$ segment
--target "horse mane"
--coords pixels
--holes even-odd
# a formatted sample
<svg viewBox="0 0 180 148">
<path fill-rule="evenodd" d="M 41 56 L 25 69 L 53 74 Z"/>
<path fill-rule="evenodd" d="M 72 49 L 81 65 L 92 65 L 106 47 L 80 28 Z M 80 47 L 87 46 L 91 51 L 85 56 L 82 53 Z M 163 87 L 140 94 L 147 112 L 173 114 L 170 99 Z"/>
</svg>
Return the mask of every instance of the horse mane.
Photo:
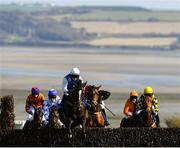
<svg viewBox="0 0 180 148">
<path fill-rule="evenodd" d="M 59 127 L 58 122 L 58 120 L 59 118 L 57 109 L 50 109 L 49 112 L 50 112 L 49 116 L 49 120 L 48 127 L 53 128 L 58 128 Z"/>
</svg>

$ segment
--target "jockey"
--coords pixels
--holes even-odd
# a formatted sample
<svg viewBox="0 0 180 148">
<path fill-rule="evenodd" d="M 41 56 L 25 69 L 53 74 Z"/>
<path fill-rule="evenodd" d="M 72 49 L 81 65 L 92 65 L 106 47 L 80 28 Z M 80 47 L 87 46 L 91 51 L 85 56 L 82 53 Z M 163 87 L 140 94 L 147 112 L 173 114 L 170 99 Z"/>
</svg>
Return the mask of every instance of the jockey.
<svg viewBox="0 0 180 148">
<path fill-rule="evenodd" d="M 83 82 L 82 76 L 81 78 L 80 74 L 80 70 L 77 68 L 73 68 L 69 71 L 71 72 L 65 76 L 63 80 L 62 89 L 63 95 L 61 104 L 61 108 L 59 108 L 59 111 L 58 109 L 60 115 L 64 118 L 65 118 L 65 115 L 63 111 L 64 107 L 64 103 L 66 102 L 70 92 L 72 92 L 77 89 L 77 86 L 80 85 L 78 84 Z"/>
<path fill-rule="evenodd" d="M 137 101 L 138 97 L 138 93 L 134 90 L 135 91 L 130 92 L 130 97 L 127 101 L 124 107 L 123 113 L 128 117 L 132 117 L 134 114 L 136 110 Z"/>
<path fill-rule="evenodd" d="M 44 103 L 44 113 L 46 121 L 46 125 L 48 123 L 49 117 L 49 110 L 50 108 L 55 109 L 59 109 L 61 106 L 61 98 L 57 95 L 57 91 L 54 89 L 50 89 L 48 92 L 48 96 L 45 102 Z M 58 121 L 61 126 L 63 125 L 59 119 Z"/>
<path fill-rule="evenodd" d="M 62 102 L 66 100 L 65 99 L 69 94 L 69 92 L 71 92 L 75 90 L 80 82 L 82 83 L 83 81 L 82 77 L 80 75 L 80 70 L 77 68 L 72 68 L 69 74 L 64 77 L 62 86 L 62 90 L 64 94 L 62 100 Z"/>
<path fill-rule="evenodd" d="M 41 107 L 43 109 L 45 98 L 43 94 L 39 92 L 39 88 L 35 87 L 34 86 L 31 90 L 31 94 L 27 97 L 25 108 L 25 110 L 28 114 L 28 119 L 27 119 L 30 123 L 33 119 L 33 117 L 35 110 L 34 108 L 39 107 Z M 45 118 L 43 114 L 43 121 L 45 121 Z"/>
<path fill-rule="evenodd" d="M 144 95 L 143 93 L 139 99 L 137 106 L 137 111 L 139 111 L 143 109 L 144 107 L 145 102 L 144 102 L 146 97 L 148 96 L 152 98 L 152 102 L 153 106 L 152 105 L 153 109 L 153 112 L 155 116 L 155 121 L 157 124 L 158 127 L 160 123 L 158 113 L 159 109 L 158 108 L 158 101 L 154 94 L 154 92 L 152 88 L 153 87 L 148 86 L 144 88 Z"/>
</svg>

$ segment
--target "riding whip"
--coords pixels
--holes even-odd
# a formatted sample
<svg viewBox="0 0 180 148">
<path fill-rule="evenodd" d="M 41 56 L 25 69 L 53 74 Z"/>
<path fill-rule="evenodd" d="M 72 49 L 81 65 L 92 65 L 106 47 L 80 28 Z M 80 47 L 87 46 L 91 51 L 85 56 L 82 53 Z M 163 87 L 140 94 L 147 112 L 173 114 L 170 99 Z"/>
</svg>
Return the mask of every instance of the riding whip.
<svg viewBox="0 0 180 148">
<path fill-rule="evenodd" d="M 112 111 L 103 104 L 100 105 L 102 105 L 114 116 L 116 116 Z"/>
</svg>

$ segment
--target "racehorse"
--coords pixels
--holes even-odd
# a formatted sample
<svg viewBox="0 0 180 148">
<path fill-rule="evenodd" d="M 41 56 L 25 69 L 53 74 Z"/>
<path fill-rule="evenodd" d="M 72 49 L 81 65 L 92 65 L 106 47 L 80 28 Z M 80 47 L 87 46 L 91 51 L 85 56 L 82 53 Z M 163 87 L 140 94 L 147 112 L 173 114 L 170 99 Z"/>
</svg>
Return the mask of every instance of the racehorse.
<svg viewBox="0 0 180 148">
<path fill-rule="evenodd" d="M 30 122 L 31 121 L 26 121 L 25 125 L 24 125 L 23 129 L 39 129 L 44 127 L 43 118 L 44 112 L 43 114 L 43 109 L 40 107 L 35 107 L 34 110 L 33 120 Z"/>
<path fill-rule="evenodd" d="M 100 93 L 99 89 L 101 86 L 101 85 L 97 87 L 93 85 L 94 86 L 89 85 L 85 87 L 87 91 L 85 93 L 85 97 L 87 100 L 88 106 L 87 104 L 88 112 L 88 118 L 86 124 L 87 127 L 102 127 L 106 126 L 104 124 L 104 120 L 101 110 L 101 105 L 100 107 L 101 99 L 100 94 L 104 93 L 103 92 L 102 90 Z"/>
<path fill-rule="evenodd" d="M 49 108 L 49 119 L 47 125 L 44 127 L 49 128 L 60 128 L 61 127 L 59 121 L 58 123 L 59 117 L 59 115 L 57 109 L 53 108 Z"/>
<path fill-rule="evenodd" d="M 72 138 L 72 129 L 76 127 L 77 126 L 82 126 L 82 130 L 84 138 L 86 135 L 85 130 L 85 126 L 87 115 L 87 111 L 82 104 L 82 99 L 84 87 L 86 86 L 87 82 L 83 83 L 80 80 L 80 82 L 74 91 L 68 93 L 68 96 L 64 95 L 63 98 L 62 103 L 62 107 L 59 111 L 59 117 L 62 122 L 68 130 L 68 137 L 71 138 Z"/>
<path fill-rule="evenodd" d="M 144 104 L 144 108 L 141 110 L 139 114 L 133 116 L 128 118 L 123 118 L 120 124 L 120 127 L 148 127 L 157 128 L 157 126 L 154 120 L 155 119 L 155 115 L 154 115 L 152 107 L 153 107 L 152 100 L 152 98 L 148 96 L 145 99 Z"/>
</svg>

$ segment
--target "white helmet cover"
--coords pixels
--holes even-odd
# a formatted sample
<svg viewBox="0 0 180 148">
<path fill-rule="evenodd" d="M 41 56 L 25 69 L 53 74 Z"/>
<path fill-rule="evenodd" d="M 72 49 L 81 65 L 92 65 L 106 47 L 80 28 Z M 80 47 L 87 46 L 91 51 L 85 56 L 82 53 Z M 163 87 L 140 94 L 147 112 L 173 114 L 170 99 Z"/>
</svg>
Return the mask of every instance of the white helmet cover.
<svg viewBox="0 0 180 148">
<path fill-rule="evenodd" d="M 80 74 L 80 70 L 77 68 L 72 68 L 70 72 L 71 75 L 75 75 L 79 76 Z"/>
</svg>

